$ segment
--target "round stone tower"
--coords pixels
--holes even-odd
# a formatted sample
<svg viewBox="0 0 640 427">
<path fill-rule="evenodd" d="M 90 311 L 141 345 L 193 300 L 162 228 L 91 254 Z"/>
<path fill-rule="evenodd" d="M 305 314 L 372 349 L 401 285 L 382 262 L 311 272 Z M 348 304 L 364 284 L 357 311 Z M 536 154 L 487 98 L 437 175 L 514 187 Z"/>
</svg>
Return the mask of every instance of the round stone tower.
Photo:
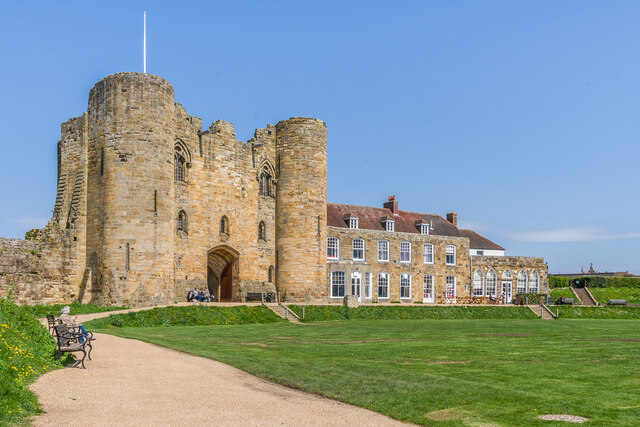
<svg viewBox="0 0 640 427">
<path fill-rule="evenodd" d="M 276 126 L 277 183 L 276 206 L 276 282 L 281 298 L 288 300 L 319 300 L 326 292 L 326 251 L 327 199 L 327 128 L 323 121 L 310 118 L 293 118 L 280 122 Z"/>
<path fill-rule="evenodd" d="M 139 73 L 120 73 L 106 77 L 95 85 L 90 93 L 88 107 L 88 146 L 87 257 L 91 281 L 91 295 L 94 302 L 136 305 L 173 302 L 174 260 L 174 218 L 173 121 L 175 112 L 173 88 L 167 81 L 157 76 Z"/>
</svg>

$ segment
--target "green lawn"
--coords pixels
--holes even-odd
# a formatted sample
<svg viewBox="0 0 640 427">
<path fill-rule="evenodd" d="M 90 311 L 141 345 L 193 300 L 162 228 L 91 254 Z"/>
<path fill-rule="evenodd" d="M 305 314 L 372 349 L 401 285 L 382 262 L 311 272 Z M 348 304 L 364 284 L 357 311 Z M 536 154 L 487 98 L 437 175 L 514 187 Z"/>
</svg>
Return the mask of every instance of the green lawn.
<svg viewBox="0 0 640 427">
<path fill-rule="evenodd" d="M 589 288 L 596 300 L 601 303 L 608 303 L 610 299 L 626 299 L 631 304 L 640 304 L 640 288 L 636 287 L 606 287 L 604 288 Z"/>
<path fill-rule="evenodd" d="M 536 419 L 541 414 L 574 414 L 591 418 L 593 425 L 637 425 L 640 417 L 640 322 L 625 320 L 382 320 L 371 321 L 351 320 L 296 325 L 285 323 L 233 326 L 187 326 L 108 329 L 104 332 L 141 340 L 218 360 L 264 378 L 384 413 L 398 419 L 428 425 L 517 425 L 554 424 Z"/>
<path fill-rule="evenodd" d="M 580 305 L 580 301 L 570 288 L 556 288 L 550 290 L 551 298 L 552 296 L 554 302 L 560 298 L 561 297 L 568 298 L 572 298 L 575 300 L 574 304 L 579 305 Z"/>
<path fill-rule="evenodd" d="M 554 306 L 551 310 L 555 312 L 556 308 L 558 310 L 560 319 L 629 319 L 640 320 L 640 307 L 622 306 L 580 307 L 582 306 Z"/>
</svg>

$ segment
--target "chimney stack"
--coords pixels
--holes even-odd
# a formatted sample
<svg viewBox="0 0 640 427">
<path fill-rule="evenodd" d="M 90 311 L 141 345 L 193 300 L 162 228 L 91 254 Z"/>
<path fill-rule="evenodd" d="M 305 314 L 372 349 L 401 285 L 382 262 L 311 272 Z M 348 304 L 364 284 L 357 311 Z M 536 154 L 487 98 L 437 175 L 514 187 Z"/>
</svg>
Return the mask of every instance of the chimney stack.
<svg viewBox="0 0 640 427">
<path fill-rule="evenodd" d="M 395 195 L 393 195 L 388 197 L 388 202 L 384 203 L 382 207 L 387 208 L 391 210 L 393 214 L 397 214 L 398 210 L 398 203 Z"/>
<path fill-rule="evenodd" d="M 451 213 L 447 213 L 447 221 L 457 227 L 457 213 L 455 212 L 449 212 Z"/>
</svg>

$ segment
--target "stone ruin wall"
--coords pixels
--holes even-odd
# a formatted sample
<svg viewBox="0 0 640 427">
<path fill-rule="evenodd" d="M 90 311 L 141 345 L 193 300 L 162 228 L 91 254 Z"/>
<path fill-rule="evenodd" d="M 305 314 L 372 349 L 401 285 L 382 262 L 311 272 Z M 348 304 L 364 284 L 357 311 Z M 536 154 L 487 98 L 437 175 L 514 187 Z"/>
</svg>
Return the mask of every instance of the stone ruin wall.
<svg viewBox="0 0 640 427">
<path fill-rule="evenodd" d="M 10 294 L 15 302 L 32 304 L 41 303 L 47 303 L 70 302 L 78 296 L 63 274 L 58 262 L 59 258 L 49 243 L 44 242 L 14 239 L 0 238 L 0 298 L 5 298 Z"/>
</svg>

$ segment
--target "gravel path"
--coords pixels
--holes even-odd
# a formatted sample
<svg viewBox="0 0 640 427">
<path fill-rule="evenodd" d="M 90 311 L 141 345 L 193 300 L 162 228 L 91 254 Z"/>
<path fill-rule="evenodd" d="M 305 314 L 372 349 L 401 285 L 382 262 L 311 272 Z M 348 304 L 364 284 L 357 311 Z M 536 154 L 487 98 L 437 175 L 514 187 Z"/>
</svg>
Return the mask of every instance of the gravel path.
<svg viewBox="0 0 640 427">
<path fill-rule="evenodd" d="M 374 412 L 267 382 L 229 366 L 209 359 L 194 356 L 135 340 L 121 338 L 105 334 L 97 334 L 91 361 L 85 361 L 87 369 L 68 367 L 42 375 L 30 388 L 37 394 L 46 413 L 33 419 L 34 426 L 67 425 L 98 425 L 102 426 L 119 425 L 153 426 L 158 425 L 274 426 L 304 425 L 309 426 L 346 425 L 362 426 L 407 425 Z M 84 321 L 97 315 L 78 316 L 78 321 Z"/>
</svg>

